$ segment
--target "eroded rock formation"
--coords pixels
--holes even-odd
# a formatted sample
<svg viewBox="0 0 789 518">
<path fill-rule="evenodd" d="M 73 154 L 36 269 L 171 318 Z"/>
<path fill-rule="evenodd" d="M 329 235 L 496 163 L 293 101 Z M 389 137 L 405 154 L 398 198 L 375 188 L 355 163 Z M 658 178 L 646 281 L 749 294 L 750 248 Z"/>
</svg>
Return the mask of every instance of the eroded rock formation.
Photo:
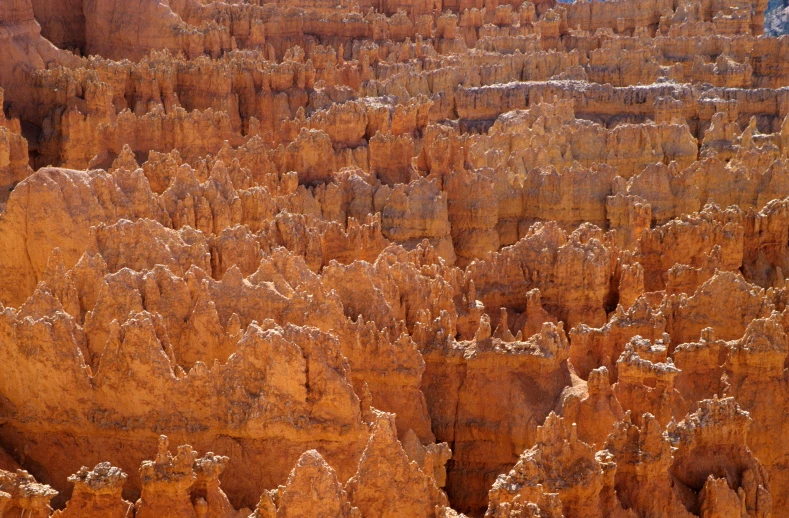
<svg viewBox="0 0 789 518">
<path fill-rule="evenodd" d="M 789 39 L 763 36 L 768 1 L 616 0 L 560 4 L 552 0 L 220 1 L 206 0 L 6 0 L 0 3 L 0 462 L 0 517 L 119 518 L 615 517 L 789 517 L 789 342 Z"/>
</svg>

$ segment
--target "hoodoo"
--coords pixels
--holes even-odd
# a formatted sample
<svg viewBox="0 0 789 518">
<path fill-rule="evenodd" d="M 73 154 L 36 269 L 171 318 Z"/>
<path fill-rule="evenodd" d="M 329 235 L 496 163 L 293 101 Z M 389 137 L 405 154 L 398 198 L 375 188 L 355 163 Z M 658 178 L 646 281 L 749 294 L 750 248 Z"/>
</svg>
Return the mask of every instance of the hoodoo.
<svg viewBox="0 0 789 518">
<path fill-rule="evenodd" d="M 789 7 L 779 0 L 323 0 L 0 0 L 0 518 L 789 518 L 789 35 Z"/>
</svg>

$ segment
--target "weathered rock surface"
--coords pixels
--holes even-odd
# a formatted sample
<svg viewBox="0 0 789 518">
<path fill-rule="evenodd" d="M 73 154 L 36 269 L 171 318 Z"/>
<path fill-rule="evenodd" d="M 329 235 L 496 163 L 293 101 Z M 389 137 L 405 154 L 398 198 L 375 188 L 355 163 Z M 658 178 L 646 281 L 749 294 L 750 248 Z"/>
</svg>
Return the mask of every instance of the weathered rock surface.
<svg viewBox="0 0 789 518">
<path fill-rule="evenodd" d="M 789 283 L 789 39 L 763 36 L 768 1 L 617 0 L 563 4 L 550 0 L 301 0 L 290 2 L 187 0 L 3 0 L 0 11 L 0 518 L 131 518 L 615 517 L 789 517 Z"/>
</svg>

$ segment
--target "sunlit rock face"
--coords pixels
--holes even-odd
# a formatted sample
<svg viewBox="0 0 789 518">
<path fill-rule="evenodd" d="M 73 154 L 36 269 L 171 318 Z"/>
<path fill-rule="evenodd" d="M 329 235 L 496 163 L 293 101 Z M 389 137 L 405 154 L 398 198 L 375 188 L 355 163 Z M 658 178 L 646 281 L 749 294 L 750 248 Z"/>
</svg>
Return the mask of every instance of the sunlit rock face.
<svg viewBox="0 0 789 518">
<path fill-rule="evenodd" d="M 0 4 L 0 483 L 0 517 L 7 518 L 461 518 L 789 517 L 789 379 L 787 373 L 789 310 L 789 39 L 773 37 L 786 23 L 781 1 L 621 0 L 563 3 L 552 0 L 303 0 L 268 3 L 261 0 L 2 0 Z"/>
</svg>

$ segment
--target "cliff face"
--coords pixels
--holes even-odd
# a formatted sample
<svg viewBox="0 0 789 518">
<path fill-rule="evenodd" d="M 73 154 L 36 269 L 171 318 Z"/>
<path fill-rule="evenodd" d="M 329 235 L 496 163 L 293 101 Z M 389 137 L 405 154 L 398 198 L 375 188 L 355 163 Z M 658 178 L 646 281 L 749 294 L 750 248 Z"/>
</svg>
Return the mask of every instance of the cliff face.
<svg viewBox="0 0 789 518">
<path fill-rule="evenodd" d="M 618 0 L 603 2 L 424 0 L 274 2 L 190 0 L 7 0 L 0 5 L 0 350 L 0 517 L 330 518 L 419 517 L 789 517 L 788 389 L 789 155 L 789 39 L 762 36 L 767 0 L 717 1 Z"/>
</svg>

